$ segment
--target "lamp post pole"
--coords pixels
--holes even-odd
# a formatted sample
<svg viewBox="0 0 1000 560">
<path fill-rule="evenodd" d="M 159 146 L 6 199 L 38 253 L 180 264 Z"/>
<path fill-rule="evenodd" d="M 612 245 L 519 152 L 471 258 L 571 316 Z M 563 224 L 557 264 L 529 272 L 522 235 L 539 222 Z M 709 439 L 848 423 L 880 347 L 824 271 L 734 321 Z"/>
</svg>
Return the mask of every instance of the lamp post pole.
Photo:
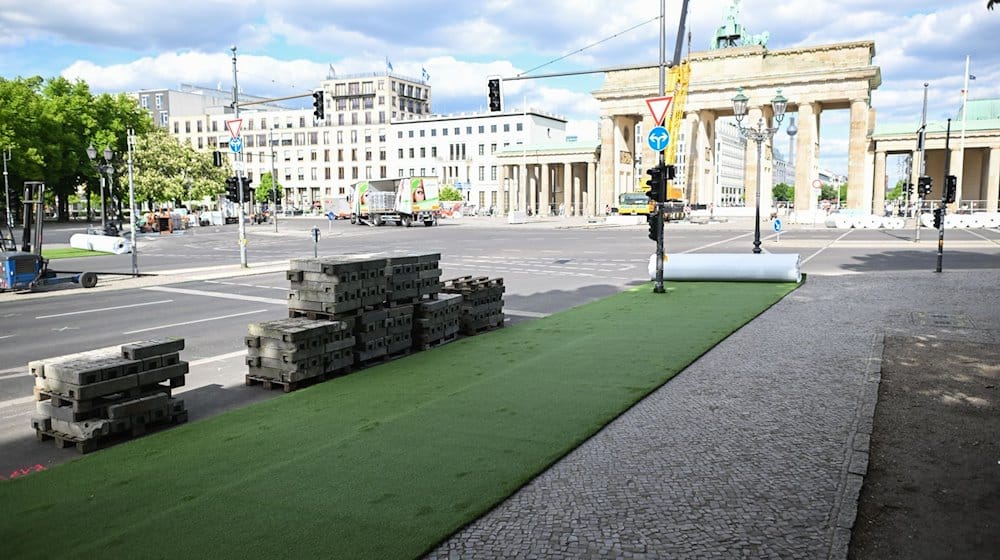
<svg viewBox="0 0 1000 560">
<path fill-rule="evenodd" d="M 99 178 L 101 197 L 101 225 L 102 235 L 106 230 L 106 216 L 105 193 L 105 173 L 110 178 L 113 173 L 113 166 L 110 164 L 114 154 L 110 147 L 106 147 L 102 154 L 106 163 L 100 164 L 97 160 L 97 152 L 92 143 L 86 150 L 89 159 L 91 160 L 98 172 Z"/>
<path fill-rule="evenodd" d="M 278 186 L 276 172 L 276 154 L 274 138 L 272 129 L 270 133 L 271 157 L 272 187 L 274 198 L 274 207 L 271 213 L 274 223 L 274 232 L 278 233 L 278 226 L 277 209 L 279 197 L 278 196 Z"/>
<path fill-rule="evenodd" d="M 761 253 L 760 228 L 760 197 L 762 177 L 762 146 L 765 141 L 770 140 L 777 131 L 782 120 L 787 106 L 787 99 L 782 95 L 779 88 L 775 97 L 771 100 L 776 126 L 772 128 L 767 126 L 763 117 L 759 118 L 756 128 L 744 128 L 741 120 L 746 116 L 749 99 L 742 92 L 742 87 L 733 99 L 734 112 L 739 130 L 744 139 L 751 139 L 757 143 L 757 166 L 754 239 L 752 253 L 757 254 Z"/>
<path fill-rule="evenodd" d="M 132 155 L 135 148 L 135 143 L 136 139 L 134 129 L 127 129 L 128 167 L 129 193 L 130 221 L 131 219 L 130 235 L 132 272 L 133 276 L 138 276 L 138 262 L 137 249 L 136 226 L 138 222 L 135 198 Z"/>
<path fill-rule="evenodd" d="M 13 229 L 13 220 L 10 209 L 9 187 L 8 176 L 7 162 L 11 160 L 11 151 L 9 147 L 4 149 L 2 156 L 3 158 L 3 171 L 5 187 L 5 211 L 7 224 L 9 228 Z"/>
</svg>

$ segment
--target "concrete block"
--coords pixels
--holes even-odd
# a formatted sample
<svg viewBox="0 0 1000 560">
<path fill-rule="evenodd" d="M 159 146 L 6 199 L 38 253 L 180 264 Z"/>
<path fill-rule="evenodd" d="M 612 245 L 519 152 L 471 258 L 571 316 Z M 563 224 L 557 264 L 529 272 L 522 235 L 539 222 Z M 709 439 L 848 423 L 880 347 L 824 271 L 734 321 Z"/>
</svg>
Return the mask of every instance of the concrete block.
<svg viewBox="0 0 1000 560">
<path fill-rule="evenodd" d="M 180 337 L 168 337 L 164 338 L 156 339 L 125 344 L 121 346 L 122 355 L 130 359 L 143 359 L 154 356 L 178 352 L 184 349 L 184 339 Z"/>
</svg>

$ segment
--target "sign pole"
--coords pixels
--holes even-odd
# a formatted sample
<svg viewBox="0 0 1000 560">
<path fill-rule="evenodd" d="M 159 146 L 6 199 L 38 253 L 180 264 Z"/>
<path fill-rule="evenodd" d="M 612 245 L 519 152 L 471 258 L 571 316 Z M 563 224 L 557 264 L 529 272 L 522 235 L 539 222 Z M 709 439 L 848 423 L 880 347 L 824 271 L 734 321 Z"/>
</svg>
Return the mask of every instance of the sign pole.
<svg viewBox="0 0 1000 560">
<path fill-rule="evenodd" d="M 242 268 L 248 268 L 247 255 L 247 244 L 245 222 L 243 190 L 243 182 L 241 166 L 236 166 L 236 175 L 239 194 L 239 207 L 238 211 L 239 229 L 239 239 L 240 263 Z M 239 120 L 238 92 L 236 46 L 234 44 L 231 48 L 232 53 L 233 75 L 233 99 L 234 119 Z M 234 153 L 234 161 L 241 162 L 241 150 Z M 239 140 L 239 136 L 234 136 L 231 140 L 231 142 Z M 237 126 L 236 130 L 238 133 L 239 129 Z"/>
<path fill-rule="evenodd" d="M 656 214 L 655 218 L 657 231 L 655 265 L 655 274 L 654 293 L 665 293 L 663 280 L 664 254 L 665 247 L 664 238 L 663 206 L 658 199 L 654 206 Z M 665 50 L 666 36 L 665 13 L 665 0 L 661 0 L 660 6 L 659 85 L 659 93 L 661 97 L 665 96 Z M 658 157 L 658 166 L 662 169 L 665 164 L 663 151 L 661 150 Z M 665 190 L 666 186 L 662 184 L 660 188 Z M 661 170 L 661 179 L 663 174 Z"/>
</svg>

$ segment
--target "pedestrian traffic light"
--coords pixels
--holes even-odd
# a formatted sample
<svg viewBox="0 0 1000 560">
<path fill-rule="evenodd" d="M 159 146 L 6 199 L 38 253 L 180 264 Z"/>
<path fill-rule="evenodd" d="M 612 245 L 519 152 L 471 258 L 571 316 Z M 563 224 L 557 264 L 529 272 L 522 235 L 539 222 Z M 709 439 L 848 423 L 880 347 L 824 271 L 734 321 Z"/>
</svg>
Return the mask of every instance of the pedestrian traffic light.
<svg viewBox="0 0 1000 560">
<path fill-rule="evenodd" d="M 918 195 L 922 198 L 926 198 L 930 194 L 932 186 L 932 182 L 930 176 L 920 176 L 918 179 Z"/>
<path fill-rule="evenodd" d="M 242 195 L 242 200 L 245 202 L 251 200 L 251 186 L 252 180 L 245 176 L 241 177 Z"/>
<path fill-rule="evenodd" d="M 501 89 L 501 80 L 498 78 L 492 78 L 488 80 L 488 92 L 489 108 L 491 112 L 497 112 L 502 110 Z"/>
<path fill-rule="evenodd" d="M 314 117 L 318 120 L 323 120 L 325 115 L 324 100 L 324 94 L 323 90 L 317 90 L 312 95 L 314 99 L 313 103 L 314 111 Z"/>
<path fill-rule="evenodd" d="M 212 151 L 213 159 L 213 165 L 216 167 L 223 167 L 223 157 L 221 151 Z"/>
<path fill-rule="evenodd" d="M 913 195 L 914 191 L 912 183 L 908 181 L 904 185 L 906 196 L 909 199 L 911 199 Z"/>
<path fill-rule="evenodd" d="M 945 186 L 944 201 L 947 203 L 953 203 L 956 201 L 957 193 L 957 177 L 953 175 L 949 175 L 945 177 Z"/>
<path fill-rule="evenodd" d="M 933 227 L 937 229 L 941 229 L 943 225 L 944 213 L 944 208 L 939 208 L 933 209 Z"/>
<path fill-rule="evenodd" d="M 647 220 L 649 231 L 648 236 L 650 240 L 658 241 L 660 237 L 660 233 L 662 225 L 661 213 L 655 212 L 647 215 Z"/>
<path fill-rule="evenodd" d="M 239 200 L 238 181 L 236 177 L 228 177 L 226 180 L 226 195 L 227 200 L 235 202 Z"/>
<path fill-rule="evenodd" d="M 676 175 L 676 166 L 671 164 L 672 165 L 665 165 L 665 177 L 664 177 L 666 181 L 671 181 L 675 179 Z"/>
<path fill-rule="evenodd" d="M 650 177 L 645 184 L 650 188 L 645 194 L 654 202 L 661 202 L 665 201 L 664 192 L 664 175 L 665 167 L 659 165 L 649 168 L 646 172 Z"/>
</svg>

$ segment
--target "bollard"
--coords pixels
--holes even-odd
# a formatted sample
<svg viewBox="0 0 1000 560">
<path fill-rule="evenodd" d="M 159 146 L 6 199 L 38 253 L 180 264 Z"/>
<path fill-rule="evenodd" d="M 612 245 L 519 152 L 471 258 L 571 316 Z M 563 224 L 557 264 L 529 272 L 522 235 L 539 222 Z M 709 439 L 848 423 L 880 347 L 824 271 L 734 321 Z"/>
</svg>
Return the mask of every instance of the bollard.
<svg viewBox="0 0 1000 560">
<path fill-rule="evenodd" d="M 313 237 L 314 243 L 314 258 L 318 258 L 318 243 L 320 236 L 320 230 L 318 226 L 314 226 L 311 231 Z"/>
</svg>

